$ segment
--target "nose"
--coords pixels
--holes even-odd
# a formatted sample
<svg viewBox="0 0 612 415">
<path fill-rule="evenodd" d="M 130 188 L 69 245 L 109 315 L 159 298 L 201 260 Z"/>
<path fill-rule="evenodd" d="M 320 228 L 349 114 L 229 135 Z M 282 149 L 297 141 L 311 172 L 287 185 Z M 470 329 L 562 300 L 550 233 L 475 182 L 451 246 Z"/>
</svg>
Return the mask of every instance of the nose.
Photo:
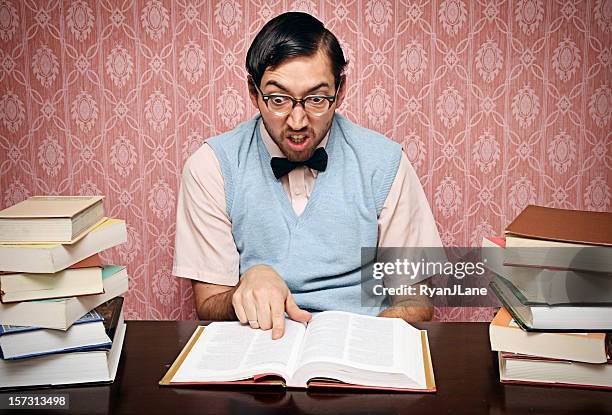
<svg viewBox="0 0 612 415">
<path fill-rule="evenodd" d="M 302 104 L 296 104 L 288 116 L 287 123 L 290 128 L 295 131 L 298 131 L 302 129 L 307 126 L 308 122 L 308 118 Z"/>
</svg>

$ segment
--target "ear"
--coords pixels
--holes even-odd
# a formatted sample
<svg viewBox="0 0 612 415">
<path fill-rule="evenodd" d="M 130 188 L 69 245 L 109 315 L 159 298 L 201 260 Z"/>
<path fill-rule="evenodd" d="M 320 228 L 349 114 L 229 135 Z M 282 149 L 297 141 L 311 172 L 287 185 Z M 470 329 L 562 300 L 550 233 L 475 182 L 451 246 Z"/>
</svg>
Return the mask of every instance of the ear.
<svg viewBox="0 0 612 415">
<path fill-rule="evenodd" d="M 255 108 L 259 110 L 258 101 L 258 93 L 254 85 L 254 82 L 250 74 L 247 78 L 247 84 L 251 101 Z"/>
<path fill-rule="evenodd" d="M 336 102 L 336 108 L 340 107 L 342 104 L 346 95 L 347 87 L 347 82 L 346 75 L 342 75 L 341 77 L 341 81 L 340 90 L 337 97 Z"/>
</svg>

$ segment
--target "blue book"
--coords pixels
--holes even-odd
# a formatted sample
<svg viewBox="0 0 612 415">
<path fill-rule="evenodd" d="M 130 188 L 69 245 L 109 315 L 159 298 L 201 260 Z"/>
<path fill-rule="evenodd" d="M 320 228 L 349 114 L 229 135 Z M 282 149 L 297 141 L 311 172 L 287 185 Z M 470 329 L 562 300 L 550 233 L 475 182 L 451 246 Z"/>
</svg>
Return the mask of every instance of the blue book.
<svg viewBox="0 0 612 415">
<path fill-rule="evenodd" d="M 0 325 L 0 336 L 37 330 L 41 330 L 44 329 L 39 327 L 33 326 L 27 326 L 5 325 Z M 91 323 L 89 322 L 104 321 L 103 317 L 94 309 L 89 312 L 77 320 L 74 324 Z"/>
<path fill-rule="evenodd" d="M 38 356 L 59 353 L 94 350 L 95 349 L 110 349 L 111 341 L 105 329 L 103 316 L 95 309 L 80 318 L 66 331 L 27 326 L 0 325 L 0 357 L 5 360 L 23 359 Z"/>
</svg>

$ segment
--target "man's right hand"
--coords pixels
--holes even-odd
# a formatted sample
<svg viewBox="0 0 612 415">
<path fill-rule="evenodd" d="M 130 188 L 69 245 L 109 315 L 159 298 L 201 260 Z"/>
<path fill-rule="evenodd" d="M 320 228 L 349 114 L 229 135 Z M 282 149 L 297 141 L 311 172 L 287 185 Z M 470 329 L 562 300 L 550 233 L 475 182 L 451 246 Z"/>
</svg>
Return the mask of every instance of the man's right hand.
<svg viewBox="0 0 612 415">
<path fill-rule="evenodd" d="M 237 317 L 241 323 L 248 324 L 253 328 L 259 328 L 265 330 L 272 329 L 272 339 L 280 339 L 284 333 L 285 311 L 292 320 L 300 322 L 308 322 L 312 316 L 310 312 L 300 309 L 295 302 L 292 295 L 283 279 L 272 267 L 265 265 L 257 265 L 250 268 L 241 276 L 239 284 L 232 296 L 232 304 Z"/>
</svg>

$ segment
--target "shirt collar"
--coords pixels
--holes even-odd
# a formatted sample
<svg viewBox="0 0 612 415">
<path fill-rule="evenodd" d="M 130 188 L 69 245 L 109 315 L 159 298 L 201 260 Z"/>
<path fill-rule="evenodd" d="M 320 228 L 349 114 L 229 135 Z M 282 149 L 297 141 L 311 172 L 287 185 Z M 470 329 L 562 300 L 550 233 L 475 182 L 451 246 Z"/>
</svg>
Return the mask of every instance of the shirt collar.
<svg viewBox="0 0 612 415">
<path fill-rule="evenodd" d="M 264 125 L 264 124 L 262 119 L 259 124 L 260 132 L 263 142 L 269 153 L 272 157 L 286 157 L 282 152 L 278 146 L 271 137 L 268 132 Z M 326 147 L 328 141 L 331 128 L 330 128 L 323 139 L 316 148 L 324 147 L 322 148 Z"/>
</svg>

